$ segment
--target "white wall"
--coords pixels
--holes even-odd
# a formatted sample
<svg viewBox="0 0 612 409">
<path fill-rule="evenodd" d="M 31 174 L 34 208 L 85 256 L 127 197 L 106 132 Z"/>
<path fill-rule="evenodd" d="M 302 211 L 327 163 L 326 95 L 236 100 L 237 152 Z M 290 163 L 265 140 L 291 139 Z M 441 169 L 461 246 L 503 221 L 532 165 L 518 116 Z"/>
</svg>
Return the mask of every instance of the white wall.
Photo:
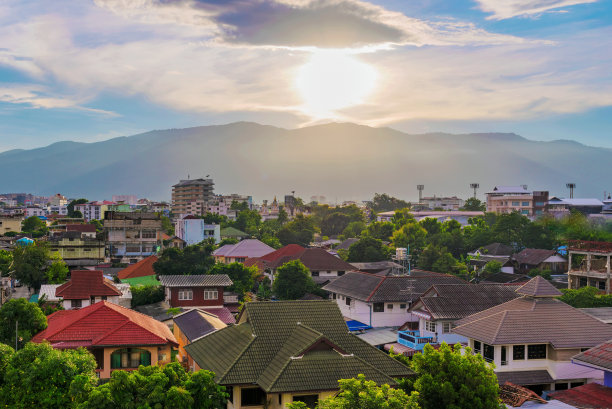
<svg viewBox="0 0 612 409">
<path fill-rule="evenodd" d="M 369 325 L 373 327 L 399 327 L 408 321 L 417 321 L 417 317 L 407 312 L 408 303 L 385 303 L 385 307 L 383 312 L 373 312 L 373 304 L 358 300 L 352 299 L 349 307 L 346 303 L 346 297 L 338 294 L 336 300 L 343 316 Z M 399 304 L 405 304 L 407 308 L 401 309 Z M 389 304 L 393 305 L 393 309 L 388 309 Z"/>
</svg>

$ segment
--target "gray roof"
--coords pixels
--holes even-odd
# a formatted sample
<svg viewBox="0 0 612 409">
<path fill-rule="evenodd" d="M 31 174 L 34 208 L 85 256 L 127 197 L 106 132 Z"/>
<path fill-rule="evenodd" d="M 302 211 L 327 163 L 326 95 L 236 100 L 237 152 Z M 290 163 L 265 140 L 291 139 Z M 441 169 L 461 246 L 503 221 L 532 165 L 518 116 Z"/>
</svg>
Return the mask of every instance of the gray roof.
<svg viewBox="0 0 612 409">
<path fill-rule="evenodd" d="M 612 307 L 601 307 L 597 308 L 580 308 L 581 311 L 607 324 L 612 324 Z"/>
<path fill-rule="evenodd" d="M 401 269 L 402 267 L 401 265 L 392 261 L 384 260 L 386 261 L 370 262 L 351 262 L 350 264 L 354 266 L 358 270 L 371 273 L 378 273 L 383 271 L 390 270 L 394 268 Z"/>
<path fill-rule="evenodd" d="M 174 314 L 168 314 L 167 311 L 171 308 L 169 304 L 165 301 L 161 301 L 156 303 L 138 306 L 133 308 L 136 311 L 149 316 L 159 321 L 166 321 L 171 320 Z"/>
<path fill-rule="evenodd" d="M 213 320 L 206 319 L 210 316 L 218 321 L 218 317 L 197 309 L 192 309 L 173 318 L 174 324 L 177 326 L 190 342 L 192 342 L 196 339 L 213 332 L 217 330 L 211 321 Z"/>
<path fill-rule="evenodd" d="M 434 284 L 452 284 L 465 283 L 464 281 L 456 277 L 450 275 L 414 270 L 410 276 L 379 276 L 367 273 L 353 272 L 349 272 L 323 287 L 324 290 L 368 302 L 411 302 L 419 297 Z"/>
<path fill-rule="evenodd" d="M 347 250 L 351 247 L 350 246 L 354 244 L 360 240 L 357 238 L 348 238 L 339 244 L 335 249 L 338 250 L 342 249 Z"/>
<path fill-rule="evenodd" d="M 519 385 L 527 385 L 548 384 L 554 382 L 554 379 L 552 378 L 547 370 L 527 370 L 523 371 L 504 371 L 496 372 L 499 384 L 503 384 L 505 382 L 510 382 Z"/>
<path fill-rule="evenodd" d="M 397 341 L 397 331 L 392 329 L 386 328 L 379 328 L 375 329 L 368 330 L 362 334 L 356 334 L 359 338 L 371 345 L 376 346 L 392 343 Z"/>
<path fill-rule="evenodd" d="M 159 275 L 159 281 L 166 287 L 208 287 L 231 286 L 233 283 L 227 274 L 218 274 L 216 275 Z"/>
<path fill-rule="evenodd" d="M 210 185 L 210 186 L 214 185 L 213 180 L 214 179 L 209 179 L 197 178 L 199 179 L 194 179 L 180 180 L 180 182 L 172 186 L 175 187 L 185 186 L 198 185 Z"/>
<path fill-rule="evenodd" d="M 528 275 L 517 274 L 511 273 L 499 272 L 489 276 L 485 278 L 481 281 L 482 284 L 497 283 L 506 283 L 525 282 L 531 279 Z"/>
</svg>

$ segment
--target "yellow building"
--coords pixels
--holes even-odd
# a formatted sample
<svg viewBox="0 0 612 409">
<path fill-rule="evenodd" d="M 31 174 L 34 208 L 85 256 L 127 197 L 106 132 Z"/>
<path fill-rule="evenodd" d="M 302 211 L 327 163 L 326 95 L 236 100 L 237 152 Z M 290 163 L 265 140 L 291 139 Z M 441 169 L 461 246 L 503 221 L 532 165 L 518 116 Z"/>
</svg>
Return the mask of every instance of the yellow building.
<svg viewBox="0 0 612 409">
<path fill-rule="evenodd" d="M 0 235 L 4 235 L 8 232 L 21 232 L 21 227 L 23 219 L 23 215 L 0 215 Z"/>
<path fill-rule="evenodd" d="M 50 239 L 50 251 L 54 254 L 58 255 L 70 266 L 78 266 L 97 265 L 105 260 L 105 245 L 104 241 L 99 240 L 94 237 L 89 237 L 78 231 L 70 231 Z"/>
</svg>

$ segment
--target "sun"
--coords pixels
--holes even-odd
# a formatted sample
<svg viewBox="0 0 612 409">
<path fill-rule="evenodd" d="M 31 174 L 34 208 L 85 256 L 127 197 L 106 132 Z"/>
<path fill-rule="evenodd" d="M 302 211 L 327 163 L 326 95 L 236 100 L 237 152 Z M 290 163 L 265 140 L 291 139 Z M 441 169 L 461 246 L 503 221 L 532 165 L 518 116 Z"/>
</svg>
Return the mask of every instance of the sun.
<svg viewBox="0 0 612 409">
<path fill-rule="evenodd" d="M 327 117 L 334 116 L 334 111 L 364 103 L 375 87 L 377 79 L 377 72 L 373 67 L 359 60 L 352 55 L 342 51 L 316 51 L 308 62 L 300 68 L 296 78 L 296 86 L 304 102 L 303 109 L 306 113 L 316 117 Z"/>
</svg>

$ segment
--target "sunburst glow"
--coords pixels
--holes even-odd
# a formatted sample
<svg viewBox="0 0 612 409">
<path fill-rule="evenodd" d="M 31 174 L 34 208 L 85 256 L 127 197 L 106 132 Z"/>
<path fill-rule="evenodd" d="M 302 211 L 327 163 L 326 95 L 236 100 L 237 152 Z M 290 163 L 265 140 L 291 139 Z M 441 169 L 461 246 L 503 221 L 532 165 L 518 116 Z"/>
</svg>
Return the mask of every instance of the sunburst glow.
<svg viewBox="0 0 612 409">
<path fill-rule="evenodd" d="M 364 103 L 369 94 L 374 90 L 377 78 L 377 72 L 373 67 L 344 52 L 334 51 L 320 51 L 314 53 L 310 61 L 299 69 L 296 80 L 296 86 L 304 102 L 303 108 L 305 112 L 316 117 L 325 117 L 334 116 L 334 111 L 344 108 Z"/>
</svg>

